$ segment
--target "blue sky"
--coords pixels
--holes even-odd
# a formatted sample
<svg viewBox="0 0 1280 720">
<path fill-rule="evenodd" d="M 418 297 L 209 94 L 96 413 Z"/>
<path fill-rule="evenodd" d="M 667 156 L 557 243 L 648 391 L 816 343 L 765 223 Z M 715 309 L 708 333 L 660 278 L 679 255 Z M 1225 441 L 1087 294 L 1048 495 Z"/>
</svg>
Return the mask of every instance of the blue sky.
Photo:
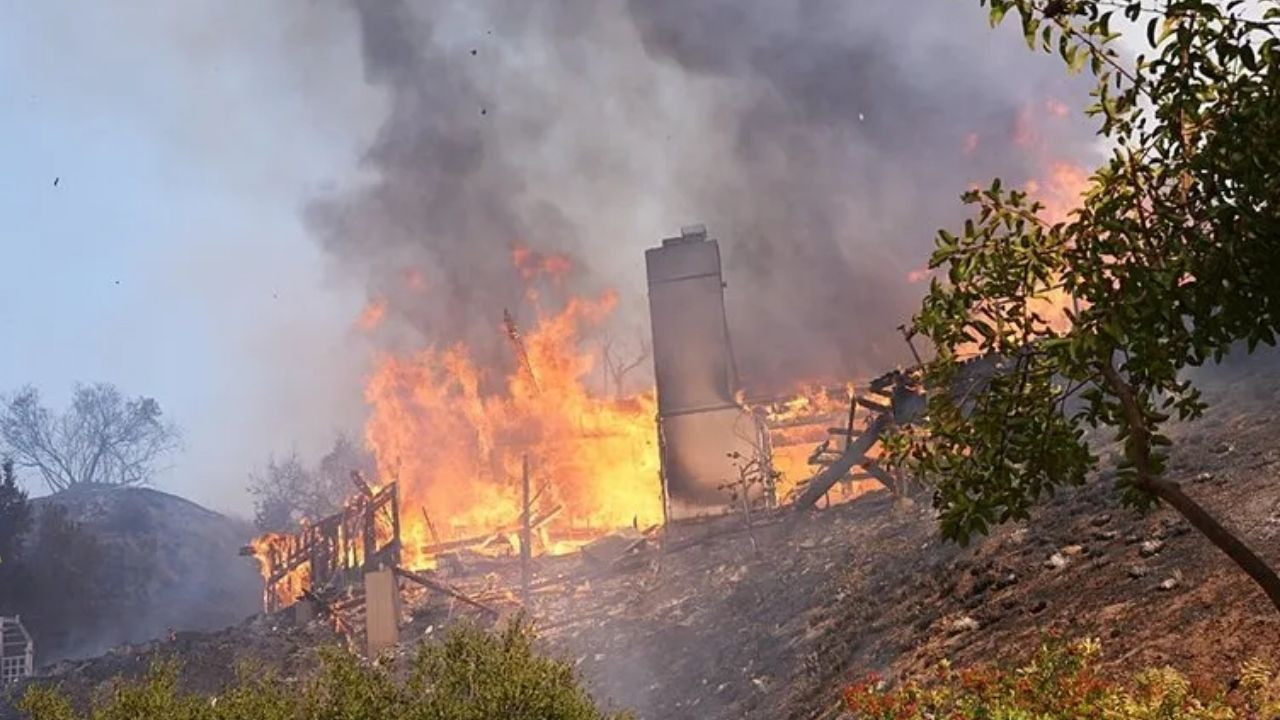
<svg viewBox="0 0 1280 720">
<path fill-rule="evenodd" d="M 283 11 L 255 18 L 255 3 L 12 3 L 0 5 L 0 334 L 0 393 L 34 383 L 52 404 L 61 405 L 74 382 L 111 381 L 130 394 L 150 394 L 186 431 L 186 448 L 156 485 L 224 510 L 247 512 L 243 475 L 274 451 L 318 452 L 338 427 L 359 428 L 361 349 L 350 322 L 363 302 L 363 290 L 344 283 L 300 225 L 299 208 L 317 189 L 348 181 L 378 116 L 378 98 L 363 92 L 355 42 L 336 30 L 351 23 L 332 9 L 294 17 Z M 298 42 L 319 33 L 333 33 L 331 42 Z"/>
</svg>

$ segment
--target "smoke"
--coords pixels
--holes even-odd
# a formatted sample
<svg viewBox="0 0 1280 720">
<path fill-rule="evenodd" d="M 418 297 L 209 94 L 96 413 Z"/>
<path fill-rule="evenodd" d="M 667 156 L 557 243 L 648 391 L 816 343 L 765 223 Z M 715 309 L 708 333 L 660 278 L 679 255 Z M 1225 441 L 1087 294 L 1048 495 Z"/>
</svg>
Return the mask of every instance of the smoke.
<svg viewBox="0 0 1280 720">
<path fill-rule="evenodd" d="M 363 181 L 316 199 L 306 212 L 311 231 L 344 268 L 364 274 L 370 298 L 388 304 L 384 342 L 466 342 L 495 362 L 507 362 L 500 322 L 504 307 L 528 314 L 525 290 L 510 255 L 517 246 L 573 258 L 568 292 L 617 288 L 624 299 L 617 322 L 623 332 L 645 334 L 642 251 L 687 222 L 705 222 L 724 247 L 729 319 L 741 375 L 750 387 L 775 386 L 807 378 L 838 378 L 877 372 L 909 356 L 895 328 L 908 320 L 924 287 L 918 280 L 937 227 L 954 226 L 962 216 L 958 194 L 997 175 L 1015 183 L 1046 175 L 1048 162 L 1090 154 L 1088 124 L 1057 109 L 1083 106 L 1082 85 L 1067 79 L 1057 59 L 1031 55 L 1013 30 L 991 31 L 978 4 L 939 0 L 779 3 L 762 0 L 575 0 L 554 3 L 440 2 L 420 11 L 404 2 L 351 0 L 361 39 L 364 79 L 387 97 L 387 117 L 362 160 Z"/>
</svg>

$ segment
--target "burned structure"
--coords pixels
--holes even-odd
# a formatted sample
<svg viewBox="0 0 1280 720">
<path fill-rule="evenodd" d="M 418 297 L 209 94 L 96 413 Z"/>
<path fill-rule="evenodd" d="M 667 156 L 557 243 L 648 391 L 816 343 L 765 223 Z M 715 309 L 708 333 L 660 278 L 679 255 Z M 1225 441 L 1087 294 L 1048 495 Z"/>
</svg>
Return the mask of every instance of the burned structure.
<svg viewBox="0 0 1280 720">
<path fill-rule="evenodd" d="M 34 642 L 18 617 L 0 617 L 0 686 L 15 682 L 32 675 L 34 671 Z"/>
<path fill-rule="evenodd" d="M 261 565 L 264 579 L 264 610 L 273 612 L 289 606 L 306 596 L 359 584 L 366 570 L 395 568 L 399 563 L 401 549 L 398 486 L 394 481 L 374 490 L 356 471 L 351 476 L 359 492 L 342 511 L 308 524 L 295 534 L 266 534 L 242 550 L 242 555 L 255 556 Z"/>
<path fill-rule="evenodd" d="M 875 463 L 879 435 L 895 421 L 896 389 L 907 375 L 892 373 L 869 383 L 805 387 L 785 396 L 752 397 L 738 382 L 726 310 L 719 243 L 701 226 L 691 226 L 646 252 L 656 394 L 638 395 L 613 414 L 599 412 L 604 401 L 583 391 L 579 395 L 555 373 L 562 356 L 546 359 L 547 345 L 527 342 L 512 313 L 504 310 L 502 325 L 516 359 L 516 390 L 504 402 L 484 405 L 495 412 L 482 427 L 460 423 L 477 436 L 490 432 L 460 464 L 444 453 L 402 475 L 408 512 L 402 517 L 397 482 L 374 489 L 357 473 L 351 474 L 357 494 L 341 512 L 305 525 L 298 533 L 266 535 L 244 550 L 261 562 L 265 584 L 264 608 L 270 613 L 295 605 L 299 616 L 328 616 L 348 639 L 362 627 L 371 656 L 395 642 L 403 580 L 449 603 L 496 619 L 505 607 L 528 607 L 538 593 L 560 592 L 583 578 L 641 566 L 656 552 L 672 553 L 727 534 L 744 533 L 755 544 L 753 528 L 783 520 L 782 505 L 805 509 L 822 500 L 851 499 L 875 486 L 896 486 L 893 477 Z M 413 490 L 458 467 L 454 489 L 488 488 L 495 505 L 454 524 L 448 504 Z M 582 506 L 584 487 L 615 491 L 613 512 L 583 526 L 564 518 Z M 445 393 L 432 420 L 411 430 L 411 441 L 447 425 L 461 400 Z M 548 419 L 565 408 L 569 422 L 557 426 Z M 593 412 L 608 422 L 582 423 Z M 657 517 L 656 499 L 661 494 L 663 515 Z M 647 501 L 649 516 L 638 511 Z"/>
</svg>

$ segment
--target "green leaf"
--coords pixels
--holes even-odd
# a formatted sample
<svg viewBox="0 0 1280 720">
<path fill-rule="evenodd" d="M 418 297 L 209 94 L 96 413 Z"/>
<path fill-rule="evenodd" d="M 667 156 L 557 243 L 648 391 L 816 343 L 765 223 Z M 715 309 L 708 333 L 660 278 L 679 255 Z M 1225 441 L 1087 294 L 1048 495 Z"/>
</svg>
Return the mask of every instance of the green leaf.
<svg viewBox="0 0 1280 720">
<path fill-rule="evenodd" d="M 1005 3 L 999 3 L 993 2 L 989 15 L 989 21 L 992 28 L 996 27 L 1003 21 L 1009 6 Z"/>
</svg>

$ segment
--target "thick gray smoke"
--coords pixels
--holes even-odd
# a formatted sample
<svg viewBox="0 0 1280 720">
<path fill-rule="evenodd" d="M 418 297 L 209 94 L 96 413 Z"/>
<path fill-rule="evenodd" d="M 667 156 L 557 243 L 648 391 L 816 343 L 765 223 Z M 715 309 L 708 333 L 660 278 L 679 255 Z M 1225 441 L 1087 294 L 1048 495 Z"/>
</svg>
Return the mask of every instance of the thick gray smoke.
<svg viewBox="0 0 1280 720">
<path fill-rule="evenodd" d="M 1052 159 L 1079 159 L 1089 154 L 1089 126 L 1077 113 L 1061 118 L 1061 105 L 1082 108 L 1083 94 L 1055 59 L 1029 54 L 1014 27 L 991 31 L 977 2 L 941 0 L 778 3 L 774 0 L 636 0 L 428 3 L 421 7 L 388 0 L 352 0 L 361 33 L 366 81 L 387 93 L 387 118 L 364 159 L 367 183 L 318 199 L 307 211 L 313 231 L 344 265 L 367 273 L 370 297 L 387 298 L 394 322 L 439 343 L 461 340 L 502 352 L 501 309 L 523 307 L 524 288 L 510 261 L 515 244 L 575 258 L 571 290 L 619 289 L 623 299 L 619 322 L 644 328 L 642 251 L 687 222 L 705 221 L 724 246 L 730 321 L 742 378 L 757 388 L 812 377 L 836 378 L 875 372 L 908 357 L 895 328 L 909 318 L 925 285 L 907 277 L 925 265 L 936 228 L 959 222 L 959 193 L 998 174 L 1013 183 L 1047 175 Z"/>
</svg>

